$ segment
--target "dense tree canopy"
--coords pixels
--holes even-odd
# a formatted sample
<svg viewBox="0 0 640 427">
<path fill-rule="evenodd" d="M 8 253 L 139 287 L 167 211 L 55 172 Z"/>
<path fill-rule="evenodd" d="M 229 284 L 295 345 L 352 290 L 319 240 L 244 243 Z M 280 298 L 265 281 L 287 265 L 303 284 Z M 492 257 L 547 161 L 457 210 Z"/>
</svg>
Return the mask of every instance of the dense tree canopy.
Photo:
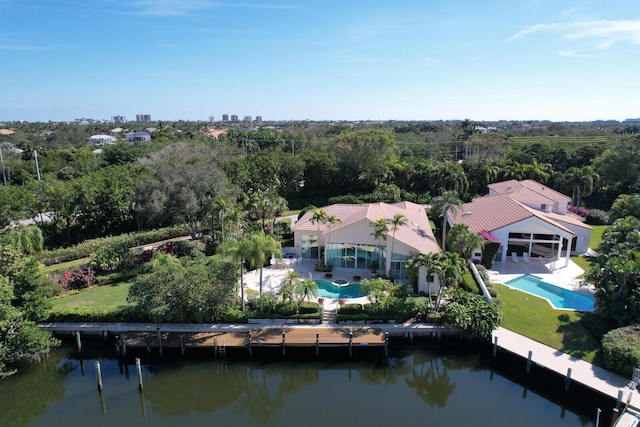
<svg viewBox="0 0 640 427">
<path fill-rule="evenodd" d="M 150 272 L 138 277 L 130 289 L 128 300 L 136 304 L 136 310 L 151 321 L 184 323 L 189 322 L 219 322 L 227 317 L 236 303 L 235 284 L 237 280 L 235 265 L 212 258 L 201 257 L 194 259 L 177 260 L 170 255 L 156 254 L 151 264 Z"/>
</svg>

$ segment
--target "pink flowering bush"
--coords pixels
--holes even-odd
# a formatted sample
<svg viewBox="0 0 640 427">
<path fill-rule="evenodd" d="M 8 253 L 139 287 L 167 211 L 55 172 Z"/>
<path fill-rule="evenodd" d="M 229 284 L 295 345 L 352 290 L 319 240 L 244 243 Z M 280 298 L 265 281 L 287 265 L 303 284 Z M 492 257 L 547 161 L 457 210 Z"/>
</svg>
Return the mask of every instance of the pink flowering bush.
<svg viewBox="0 0 640 427">
<path fill-rule="evenodd" d="M 56 281 L 58 285 L 67 290 L 78 290 L 87 288 L 95 284 L 96 280 L 94 271 L 90 267 L 85 269 L 77 269 L 71 272 L 65 271 L 61 277 Z"/>
</svg>

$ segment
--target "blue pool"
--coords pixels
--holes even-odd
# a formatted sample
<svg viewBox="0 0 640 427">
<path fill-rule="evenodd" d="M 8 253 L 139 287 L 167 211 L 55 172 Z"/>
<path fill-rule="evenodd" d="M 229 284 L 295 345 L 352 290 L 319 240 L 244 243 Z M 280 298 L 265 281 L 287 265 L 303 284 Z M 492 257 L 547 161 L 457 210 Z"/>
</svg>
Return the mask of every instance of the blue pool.
<svg viewBox="0 0 640 427">
<path fill-rule="evenodd" d="M 360 283 L 350 284 L 346 286 L 337 286 L 328 281 L 318 279 L 314 281 L 318 284 L 318 297 L 327 298 L 356 298 L 364 295 L 360 295 Z"/>
<path fill-rule="evenodd" d="M 588 296 L 544 282 L 542 279 L 532 275 L 524 275 L 504 283 L 508 286 L 522 291 L 548 300 L 553 307 L 557 309 L 567 309 L 581 311 L 594 311 L 594 300 Z"/>
</svg>

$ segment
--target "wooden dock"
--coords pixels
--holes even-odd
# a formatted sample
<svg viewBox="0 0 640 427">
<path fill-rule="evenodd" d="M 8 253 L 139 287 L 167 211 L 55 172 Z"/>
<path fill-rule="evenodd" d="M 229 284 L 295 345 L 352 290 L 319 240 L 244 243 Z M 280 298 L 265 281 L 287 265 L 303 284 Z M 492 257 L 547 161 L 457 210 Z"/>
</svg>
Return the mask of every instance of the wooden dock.
<svg viewBox="0 0 640 427">
<path fill-rule="evenodd" d="M 630 388 L 631 379 L 622 377 L 607 370 L 594 365 L 503 328 L 499 328 L 493 332 L 492 337 L 495 351 L 503 349 L 520 356 L 527 360 L 527 370 L 533 364 L 543 367 L 566 377 L 565 387 L 569 391 L 571 382 L 575 382 L 608 396 L 621 404 L 625 404 L 632 410 L 637 412 L 640 407 L 640 393 L 634 388 Z"/>
</svg>

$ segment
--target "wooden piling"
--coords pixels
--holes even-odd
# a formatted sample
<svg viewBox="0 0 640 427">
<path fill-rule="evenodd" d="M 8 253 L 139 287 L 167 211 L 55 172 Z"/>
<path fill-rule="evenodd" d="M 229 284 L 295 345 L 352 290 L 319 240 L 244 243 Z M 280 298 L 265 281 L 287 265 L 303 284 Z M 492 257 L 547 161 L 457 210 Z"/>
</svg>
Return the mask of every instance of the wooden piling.
<svg viewBox="0 0 640 427">
<path fill-rule="evenodd" d="M 141 367 L 140 359 L 138 358 L 135 359 L 137 373 L 138 379 L 138 387 L 141 392 L 142 392 L 143 388 L 143 381 Z"/>
<path fill-rule="evenodd" d="M 315 344 L 316 352 L 316 357 L 319 357 L 319 330 L 316 330 L 316 340 Z"/>
<path fill-rule="evenodd" d="M 77 351 L 80 353 L 82 349 L 81 336 L 80 332 L 78 331 L 75 332 L 76 339 Z"/>
<path fill-rule="evenodd" d="M 248 336 L 248 346 L 249 356 L 252 357 L 252 333 L 253 332 L 249 331 Z"/>
<path fill-rule="evenodd" d="M 98 361 L 95 362 L 96 375 L 97 385 L 98 391 L 102 392 L 103 387 L 101 371 L 100 362 Z"/>
<path fill-rule="evenodd" d="M 621 388 L 618 392 L 617 402 L 616 407 L 619 408 L 620 408 L 622 403 L 624 390 L 622 389 Z"/>
<path fill-rule="evenodd" d="M 158 326 L 157 330 L 158 348 L 159 354 L 162 358 L 163 352 L 162 339 L 162 335 L 159 327 Z"/>
<path fill-rule="evenodd" d="M 601 409 L 599 408 L 597 408 L 596 415 L 595 427 L 599 427 L 600 418 L 601 414 Z"/>
<path fill-rule="evenodd" d="M 142 416 L 145 418 L 146 418 L 146 406 L 144 396 L 142 389 L 139 394 L 140 396 L 140 400 Z"/>
<path fill-rule="evenodd" d="M 183 335 L 180 335 L 179 337 L 181 353 L 182 357 L 184 357 L 185 353 L 185 349 Z"/>
<path fill-rule="evenodd" d="M 388 358 L 389 354 L 389 332 L 385 332 L 385 358 Z"/>
<path fill-rule="evenodd" d="M 353 337 L 353 333 L 351 330 L 349 333 L 349 354 L 350 360 L 352 357 L 352 353 Z"/>
<path fill-rule="evenodd" d="M 214 356 L 217 357 L 218 355 L 218 349 L 217 340 L 217 336 L 214 336 L 213 340 L 214 346 Z"/>
<path fill-rule="evenodd" d="M 493 356 L 495 357 L 497 355 L 498 345 L 498 338 L 497 334 L 494 338 L 493 349 Z"/>
<path fill-rule="evenodd" d="M 568 392 L 571 381 L 572 372 L 572 368 L 568 366 L 567 373 L 565 380 L 565 393 L 567 393 Z"/>
<path fill-rule="evenodd" d="M 527 362 L 526 368 L 526 372 L 529 373 L 530 371 L 531 366 L 532 362 L 533 351 L 531 350 L 529 350 Z"/>
<path fill-rule="evenodd" d="M 282 333 L 282 352 L 284 358 L 286 355 L 286 344 L 285 331 L 283 328 Z"/>
<path fill-rule="evenodd" d="M 125 334 L 121 334 L 121 349 L 122 357 L 126 357 L 126 339 Z"/>
</svg>

